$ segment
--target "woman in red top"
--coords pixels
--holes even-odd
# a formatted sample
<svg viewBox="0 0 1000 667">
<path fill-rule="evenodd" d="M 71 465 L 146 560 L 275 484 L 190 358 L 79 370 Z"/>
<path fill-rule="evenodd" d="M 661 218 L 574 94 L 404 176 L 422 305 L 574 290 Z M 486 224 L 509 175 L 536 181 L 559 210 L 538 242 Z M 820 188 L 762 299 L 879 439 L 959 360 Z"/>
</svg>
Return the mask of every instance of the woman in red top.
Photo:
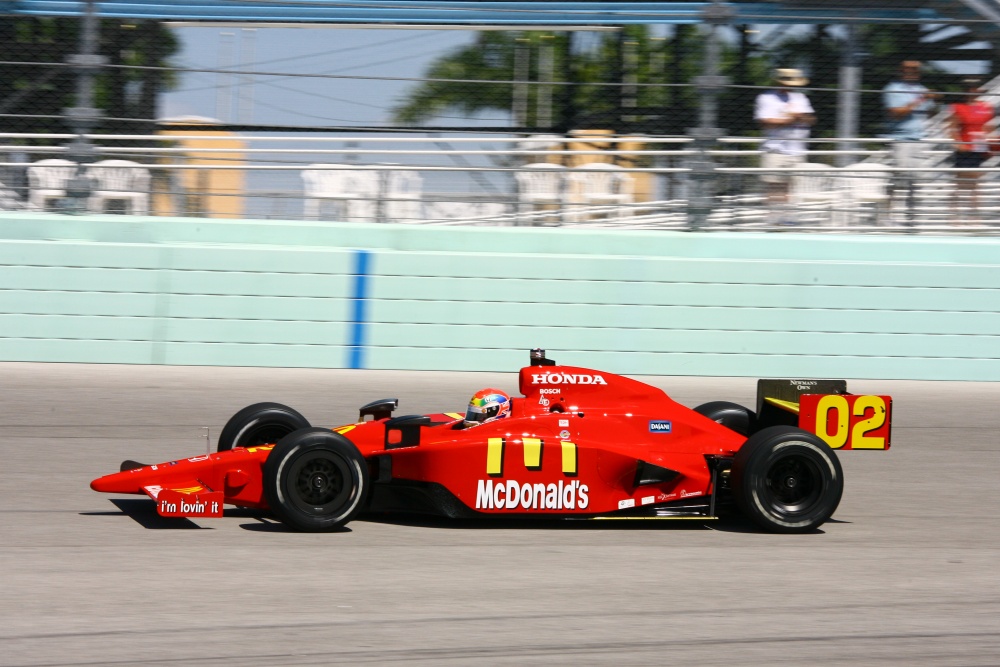
<svg viewBox="0 0 1000 667">
<path fill-rule="evenodd" d="M 988 140 L 995 113 L 993 106 L 976 95 L 982 93 L 980 78 L 963 79 L 963 87 L 965 91 L 962 102 L 951 105 L 950 127 L 952 137 L 955 141 L 954 166 L 958 168 L 979 168 L 989 156 Z M 958 172 L 956 179 L 956 206 L 961 209 L 964 200 L 968 202 L 974 212 L 978 209 L 978 179 L 982 176 L 981 172 Z"/>
</svg>

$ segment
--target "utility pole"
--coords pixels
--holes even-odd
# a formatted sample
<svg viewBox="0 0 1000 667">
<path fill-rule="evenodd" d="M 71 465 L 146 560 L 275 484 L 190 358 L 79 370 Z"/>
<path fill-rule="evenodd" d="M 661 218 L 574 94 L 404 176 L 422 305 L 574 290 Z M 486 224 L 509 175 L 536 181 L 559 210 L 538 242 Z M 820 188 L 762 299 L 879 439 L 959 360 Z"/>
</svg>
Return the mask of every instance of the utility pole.
<svg viewBox="0 0 1000 667">
<path fill-rule="evenodd" d="M 232 118 L 232 77 L 234 38 L 236 33 L 225 31 L 219 34 L 218 68 L 223 71 L 218 72 L 216 76 L 217 95 L 216 102 L 216 118 L 223 124 L 230 123 Z"/>
<path fill-rule="evenodd" d="M 708 216 L 714 205 L 714 189 L 716 178 L 715 163 L 707 151 L 714 148 L 719 137 L 723 136 L 724 130 L 718 127 L 718 98 L 729 83 L 729 78 L 719 74 L 721 59 L 721 47 L 718 32 L 721 27 L 732 22 L 735 13 L 729 4 L 716 0 L 702 10 L 703 20 L 707 30 L 703 74 L 695 78 L 695 84 L 700 95 L 699 127 L 688 130 L 687 134 L 694 139 L 693 144 L 698 153 L 687 163 L 690 170 L 689 216 L 691 229 L 698 229 L 706 224 Z"/>
<path fill-rule="evenodd" d="M 622 83 L 620 103 L 622 113 L 619 117 L 620 122 L 627 126 L 636 123 L 639 119 L 635 112 L 638 105 L 638 42 L 629 36 L 621 42 L 622 74 Z M 624 35 L 624 30 L 619 34 Z"/>
<path fill-rule="evenodd" d="M 837 135 L 841 140 L 838 146 L 839 150 L 853 150 L 858 146 L 853 142 L 844 140 L 858 137 L 859 128 L 859 102 L 861 83 L 861 70 L 859 63 L 857 40 L 857 29 L 853 21 L 845 24 L 846 37 L 842 50 L 839 77 Z M 837 166 L 843 167 L 855 162 L 855 156 L 841 153 L 837 158 Z"/>
<path fill-rule="evenodd" d="M 539 49 L 539 88 L 537 98 L 536 124 L 540 127 L 549 128 L 552 124 L 552 82 L 555 76 L 554 69 L 555 60 L 554 53 L 553 36 L 546 34 L 541 36 L 541 43 Z"/>
<path fill-rule="evenodd" d="M 241 72 L 239 76 L 238 93 L 237 123 L 251 124 L 252 122 L 254 96 L 252 74 L 248 73 L 254 68 L 256 44 L 256 28 L 243 28 L 241 32 L 240 47 L 240 68 Z"/>
<path fill-rule="evenodd" d="M 523 128 L 528 125 L 529 93 L 530 65 L 530 40 L 520 32 L 515 40 L 514 63 L 514 81 L 512 105 L 512 115 L 516 126 Z"/>
<path fill-rule="evenodd" d="M 86 176 L 85 165 L 94 161 L 95 151 L 87 135 L 98 123 L 103 115 L 101 110 L 94 108 L 94 77 L 108 60 L 96 53 L 99 39 L 99 23 L 95 0 L 87 0 L 81 27 L 80 53 L 68 56 L 67 62 L 77 73 L 77 87 L 76 106 L 63 111 L 76 137 L 68 146 L 68 156 L 78 164 L 76 176 L 68 182 L 66 188 L 68 209 L 73 212 L 83 212 L 92 189 L 90 179 Z"/>
</svg>

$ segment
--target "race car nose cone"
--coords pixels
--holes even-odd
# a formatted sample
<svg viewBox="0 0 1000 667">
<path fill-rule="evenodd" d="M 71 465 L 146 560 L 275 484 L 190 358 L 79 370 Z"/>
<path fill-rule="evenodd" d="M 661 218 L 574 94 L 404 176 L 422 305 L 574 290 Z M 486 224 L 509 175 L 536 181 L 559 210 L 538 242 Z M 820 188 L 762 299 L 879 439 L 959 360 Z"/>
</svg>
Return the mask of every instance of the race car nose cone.
<svg viewBox="0 0 1000 667">
<path fill-rule="evenodd" d="M 141 488 L 136 483 L 135 478 L 121 473 L 115 473 L 95 479 L 91 482 L 90 486 L 92 490 L 105 493 L 134 493 L 141 492 Z"/>
<path fill-rule="evenodd" d="M 113 492 L 113 484 L 110 484 L 106 477 L 102 477 L 92 481 L 90 484 L 90 488 L 95 491 L 102 492 Z"/>
</svg>

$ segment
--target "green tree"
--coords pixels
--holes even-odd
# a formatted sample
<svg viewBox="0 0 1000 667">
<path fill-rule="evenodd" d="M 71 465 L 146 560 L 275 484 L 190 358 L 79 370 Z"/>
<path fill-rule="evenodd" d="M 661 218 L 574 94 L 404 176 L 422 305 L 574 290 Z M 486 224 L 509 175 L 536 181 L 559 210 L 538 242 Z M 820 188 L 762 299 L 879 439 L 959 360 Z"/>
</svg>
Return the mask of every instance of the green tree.
<svg viewBox="0 0 1000 667">
<path fill-rule="evenodd" d="M 407 95 L 405 99 L 393 109 L 394 121 L 404 124 L 415 124 L 453 112 L 468 117 L 487 111 L 509 111 L 511 107 L 512 84 L 508 83 L 512 79 L 518 37 L 516 32 L 479 32 L 474 44 L 456 49 L 432 63 L 425 75 L 428 81 L 423 82 Z M 538 33 L 528 33 L 529 39 L 538 37 Z"/>
<path fill-rule="evenodd" d="M 401 124 L 420 124 L 453 112 L 468 119 L 489 111 L 511 114 L 518 49 L 529 52 L 527 115 L 519 125 L 539 130 L 538 96 L 552 92 L 552 130 L 564 132 L 578 128 L 599 128 L 630 132 L 682 133 L 696 121 L 699 93 L 688 84 L 702 69 L 703 40 L 697 26 L 675 25 L 669 37 L 656 37 L 649 26 L 625 26 L 614 32 L 595 33 L 482 32 L 473 45 L 456 49 L 434 62 L 425 74 L 429 80 L 418 85 L 394 108 L 394 120 Z M 724 64 L 741 72 L 740 82 L 765 70 L 760 58 L 730 44 L 723 47 Z M 552 71 L 557 85 L 547 86 L 541 69 L 543 49 L 551 49 L 553 56 Z"/>
<path fill-rule="evenodd" d="M 507 124 L 512 108 L 516 56 L 519 48 L 529 51 L 527 115 L 514 125 L 539 131 L 538 99 L 546 90 L 539 67 L 543 48 L 554 51 L 551 124 L 547 128 L 561 133 L 574 129 L 602 129 L 677 135 L 696 125 L 701 93 L 691 84 L 703 72 L 704 34 L 698 25 L 677 25 L 658 38 L 647 26 L 627 26 L 616 32 L 595 33 L 481 32 L 475 44 L 450 52 L 432 64 L 426 75 L 430 80 L 415 86 L 394 109 L 395 121 L 408 126 L 457 115 L 453 126 L 489 112 L 503 115 L 501 124 Z M 774 67 L 798 67 L 810 73 L 812 91 L 808 93 L 819 117 L 813 136 L 830 138 L 836 134 L 839 76 L 846 36 L 842 29 L 823 25 L 804 27 L 785 26 L 760 32 L 749 24 L 724 33 L 720 70 L 734 84 L 719 97 L 719 125 L 732 135 L 751 135 L 760 132 L 753 118 L 754 98 L 769 81 Z M 885 130 L 880 90 L 895 76 L 900 60 L 967 60 L 971 52 L 982 58 L 981 50 L 968 51 L 968 45 L 981 40 L 972 27 L 964 34 L 954 28 L 943 39 L 932 27 L 913 24 L 871 24 L 858 27 L 857 49 L 863 54 L 859 64 L 863 73 L 860 116 L 860 136 L 877 136 Z M 943 69 L 927 69 L 923 78 L 928 87 L 954 91 L 957 77 Z M 640 83 L 632 95 L 623 83 Z"/>
<path fill-rule="evenodd" d="M 65 132 L 68 128 L 61 116 L 66 108 L 76 105 L 76 74 L 72 69 L 58 65 L 79 50 L 80 20 L 64 18 L 27 18 L 1 17 L 0 22 L 0 62 L 32 63 L 27 65 L 0 65 L 0 113 L 6 114 L 3 125 L 8 131 L 27 132 Z M 104 110 L 109 119 L 99 128 L 116 133 L 152 132 L 156 111 L 156 95 L 173 81 L 160 71 L 109 67 L 96 78 L 96 105 Z M 164 66 L 179 47 L 176 38 L 168 28 L 156 21 L 123 22 L 118 20 L 103 20 L 100 27 L 100 54 L 107 56 L 109 65 Z M 132 119 L 150 121 L 145 124 L 112 119 Z"/>
</svg>

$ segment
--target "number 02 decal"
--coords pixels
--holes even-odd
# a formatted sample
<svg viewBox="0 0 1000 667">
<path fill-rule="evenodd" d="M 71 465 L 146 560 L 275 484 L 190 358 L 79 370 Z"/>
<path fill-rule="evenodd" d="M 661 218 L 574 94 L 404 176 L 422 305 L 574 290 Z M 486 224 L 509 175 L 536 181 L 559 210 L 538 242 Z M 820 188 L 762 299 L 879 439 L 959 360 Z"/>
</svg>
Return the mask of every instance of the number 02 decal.
<svg viewBox="0 0 1000 667">
<path fill-rule="evenodd" d="M 884 400 L 880 396 L 867 395 L 858 397 L 854 402 L 852 413 L 854 417 L 863 417 L 869 408 L 873 409 L 871 417 L 857 421 L 854 426 L 851 440 L 853 449 L 885 449 L 885 437 L 869 436 L 868 434 L 876 431 L 882 427 L 886 420 L 887 413 Z"/>
<path fill-rule="evenodd" d="M 800 411 L 800 427 L 815 433 L 833 449 L 866 449 L 883 450 L 889 448 L 889 422 L 892 398 L 872 395 L 804 395 L 801 400 Z"/>
</svg>

